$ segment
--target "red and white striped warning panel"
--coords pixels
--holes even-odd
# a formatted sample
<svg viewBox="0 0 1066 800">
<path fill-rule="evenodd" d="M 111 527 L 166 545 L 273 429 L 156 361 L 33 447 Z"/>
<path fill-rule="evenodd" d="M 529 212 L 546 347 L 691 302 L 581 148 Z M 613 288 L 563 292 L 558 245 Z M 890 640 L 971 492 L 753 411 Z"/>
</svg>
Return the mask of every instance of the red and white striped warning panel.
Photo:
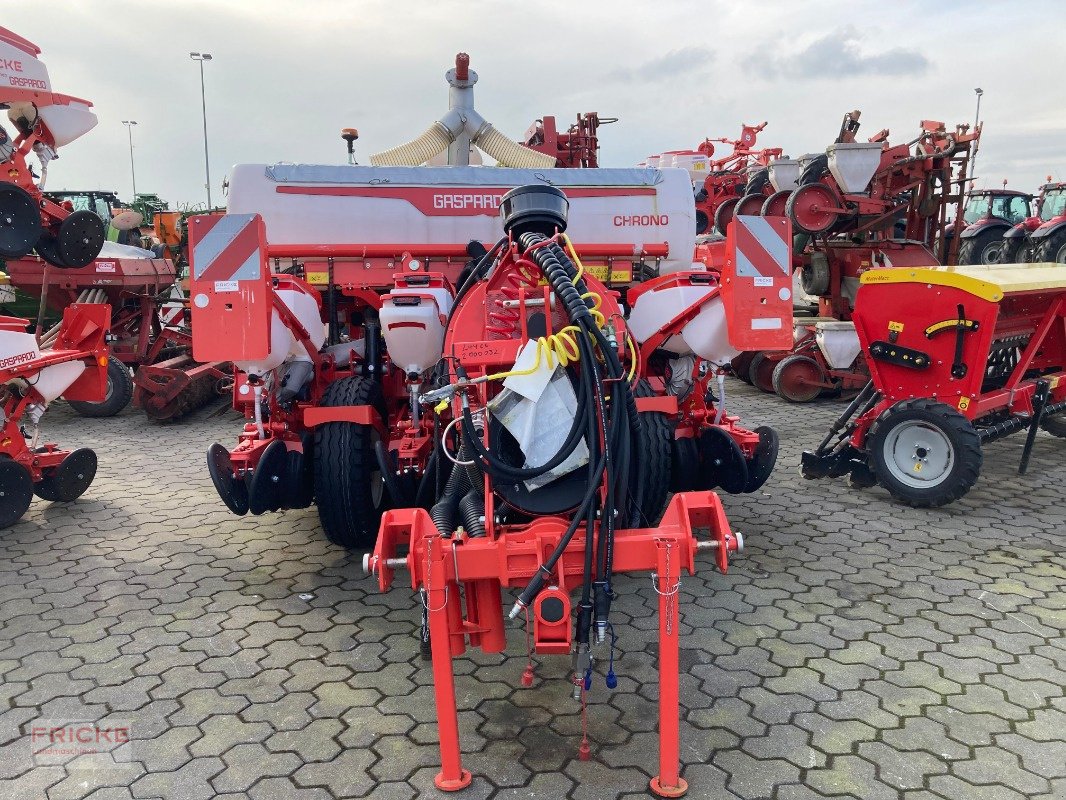
<svg viewBox="0 0 1066 800">
<path fill-rule="evenodd" d="M 200 361 L 261 360 L 268 355 L 271 312 L 270 274 L 266 253 L 265 225 L 258 214 L 193 216 L 189 219 L 190 301 L 194 358 Z"/>
<path fill-rule="evenodd" d="M 793 342 L 793 308 L 791 262 L 791 222 L 785 217 L 736 216 L 727 227 L 726 258 L 722 273 L 722 290 L 730 341 L 735 348 L 743 350 L 772 350 L 789 349 Z"/>
</svg>

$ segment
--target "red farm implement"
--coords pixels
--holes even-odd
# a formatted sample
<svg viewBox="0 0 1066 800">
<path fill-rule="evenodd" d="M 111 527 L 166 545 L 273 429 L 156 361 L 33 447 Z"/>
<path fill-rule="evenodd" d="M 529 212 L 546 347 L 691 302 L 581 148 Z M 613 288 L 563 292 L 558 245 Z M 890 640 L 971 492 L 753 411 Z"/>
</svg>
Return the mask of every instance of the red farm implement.
<svg viewBox="0 0 1066 800">
<path fill-rule="evenodd" d="M 6 528 L 18 521 L 26 512 L 34 494 L 47 501 L 72 502 L 89 487 L 96 473 L 97 461 L 95 453 L 90 449 L 62 450 L 54 443 L 39 441 L 38 425 L 50 402 L 60 396 L 72 401 L 94 402 L 104 398 L 109 353 L 105 339 L 109 326 L 109 306 L 101 304 L 75 304 L 66 308 L 53 347 L 42 352 L 33 333 L 27 333 L 28 319 L 0 317 L 0 401 L 3 413 L 0 459 L 0 528 Z"/>
<path fill-rule="evenodd" d="M 801 291 L 817 302 L 817 317 L 797 317 L 794 348 L 784 353 L 746 353 L 733 364 L 735 372 L 764 391 L 774 391 L 792 402 L 808 402 L 824 392 L 858 391 L 868 380 L 868 374 L 850 316 L 861 274 L 871 269 L 953 263 L 963 224 L 961 209 L 969 155 L 980 134 L 962 126 L 950 133 L 942 122 L 922 121 L 920 134 L 907 144 L 890 145 L 883 130 L 866 142 L 855 142 L 858 113 L 853 111 L 844 118 L 837 140 L 821 155 L 803 157 L 797 187 L 774 194 L 774 202 L 783 203 L 795 231 L 794 251 Z"/>
<path fill-rule="evenodd" d="M 803 455 L 803 472 L 807 478 L 849 476 L 854 486 L 882 485 L 897 499 L 918 507 L 940 506 L 963 496 L 977 480 L 982 464 L 982 444 L 1019 431 L 1028 432 L 1019 471 L 1025 473 L 1038 428 L 1066 438 L 1066 265 L 1030 264 L 866 271 L 856 301 L 853 318 L 872 379 L 835 424 L 818 449 Z"/>
<path fill-rule="evenodd" d="M 13 141 L 6 130 L 0 125 L 0 226 L 0 258 L 19 259 L 33 251 L 56 267 L 84 267 L 98 255 L 105 238 L 104 222 L 92 211 L 75 211 L 47 197 L 43 191 L 49 163 L 58 157 L 57 150 L 91 130 L 98 123 L 89 101 L 52 92 L 47 69 L 38 58 L 40 48 L 5 28 L 0 28 L 0 62 L 10 74 L 4 86 L 0 87 L 0 107 L 7 109 L 7 116 L 17 131 Z M 27 158 L 35 155 L 41 166 L 41 176 L 37 179 Z"/>
<path fill-rule="evenodd" d="M 181 301 L 174 300 L 175 268 L 171 260 L 144 258 L 98 258 L 84 268 L 56 270 L 41 260 L 26 258 L 8 262 L 7 269 L 13 287 L 42 302 L 40 308 L 60 311 L 73 303 L 93 302 L 110 304 L 112 311 L 108 340 L 111 348 L 107 390 L 102 403 L 71 402 L 74 409 L 87 416 L 108 416 L 119 413 L 131 400 L 155 420 L 175 419 L 201 406 L 227 389 L 232 366 L 224 362 L 196 363 L 191 356 L 191 336 Z M 50 347 L 58 334 L 58 326 L 40 333 L 42 348 Z"/>
</svg>

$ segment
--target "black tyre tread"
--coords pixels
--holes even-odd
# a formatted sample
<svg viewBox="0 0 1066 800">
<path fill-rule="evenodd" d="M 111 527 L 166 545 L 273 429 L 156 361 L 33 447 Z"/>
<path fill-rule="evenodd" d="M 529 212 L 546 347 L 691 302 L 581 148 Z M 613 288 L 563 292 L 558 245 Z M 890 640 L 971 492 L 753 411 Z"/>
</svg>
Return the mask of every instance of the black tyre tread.
<svg viewBox="0 0 1066 800">
<path fill-rule="evenodd" d="M 134 383 L 129 369 L 120 361 L 112 357 L 108 362 L 107 371 L 108 381 L 112 388 L 111 397 L 99 403 L 83 401 L 68 401 L 71 408 L 81 416 L 97 418 L 110 417 L 117 415 L 130 404 L 134 393 Z"/>
<path fill-rule="evenodd" d="M 928 398 L 917 398 L 900 402 L 884 412 L 875 422 L 867 438 L 870 467 L 879 484 L 883 487 L 896 499 L 913 508 L 934 508 L 946 505 L 964 496 L 977 481 L 983 461 L 983 454 L 979 436 L 967 419 L 949 406 Z M 935 489 L 935 494 L 916 496 L 913 488 L 895 484 L 888 474 L 882 475 L 880 469 L 882 437 L 890 428 L 889 421 L 909 412 L 923 413 L 950 435 L 955 433 L 956 445 L 954 475 Z"/>
<path fill-rule="evenodd" d="M 1041 421 L 1041 428 L 1048 433 L 1059 438 L 1066 438 L 1066 411 L 1061 413 L 1045 416 Z"/>
<path fill-rule="evenodd" d="M 346 422 L 332 422 L 316 427 L 314 446 L 314 489 L 321 525 L 330 542 L 346 548 L 370 548 L 376 540 L 384 499 L 381 507 L 375 508 L 370 495 L 369 478 L 377 467 L 369 427 Z M 324 407 L 373 405 L 386 420 L 386 412 L 380 384 L 366 377 L 356 376 L 335 381 L 328 386 L 321 403 Z"/>
<path fill-rule="evenodd" d="M 653 526 L 658 523 L 665 508 L 671 488 L 672 468 L 673 427 L 668 416 L 660 412 L 640 412 L 641 427 L 639 437 L 640 453 L 630 457 L 636 479 L 644 483 L 643 503 L 640 511 L 646 525 Z M 639 398 L 656 396 L 648 381 L 641 379 L 634 388 L 634 396 Z"/>
<path fill-rule="evenodd" d="M 972 237 L 962 241 L 960 245 L 957 259 L 959 265 L 972 265 L 981 264 L 980 256 L 990 242 L 1003 239 L 1004 228 L 997 228 L 983 231 Z"/>
<path fill-rule="evenodd" d="M 1056 255 L 1066 244 L 1066 228 L 1062 228 L 1042 239 L 1036 249 L 1034 260 L 1036 262 L 1054 262 Z"/>
<path fill-rule="evenodd" d="M 780 397 L 794 403 L 805 403 L 815 401 L 823 391 L 820 387 L 810 398 L 800 399 L 787 396 L 782 390 L 783 377 L 789 366 L 796 363 L 809 362 L 816 366 L 824 379 L 825 375 L 824 371 L 815 359 L 801 354 L 793 354 L 785 357 L 775 366 L 772 377 L 772 384 L 775 393 Z"/>
<path fill-rule="evenodd" d="M 1005 238 L 1004 241 L 1000 261 L 1004 264 L 1024 263 L 1032 260 L 1032 255 L 1028 254 L 1029 246 L 1028 237 L 1016 237 L 1014 238 Z M 960 260 L 961 258 L 961 246 L 960 248 Z"/>
</svg>

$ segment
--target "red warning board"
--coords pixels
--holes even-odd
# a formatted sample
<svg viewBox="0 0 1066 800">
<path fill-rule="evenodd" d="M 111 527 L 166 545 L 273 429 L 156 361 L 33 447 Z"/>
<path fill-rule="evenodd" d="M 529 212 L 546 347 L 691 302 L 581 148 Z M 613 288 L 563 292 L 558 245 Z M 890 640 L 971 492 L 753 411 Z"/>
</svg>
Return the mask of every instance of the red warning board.
<svg viewBox="0 0 1066 800">
<path fill-rule="evenodd" d="M 262 218 L 256 214 L 238 215 L 195 215 L 189 219 L 190 302 L 193 337 L 193 357 L 199 361 L 237 361 L 262 359 L 268 355 L 272 304 L 269 266 L 267 261 L 265 228 Z"/>
<path fill-rule="evenodd" d="M 790 221 L 784 217 L 737 216 L 728 224 L 726 239 L 726 259 L 722 269 L 721 294 L 723 298 L 730 341 L 735 348 L 742 350 L 788 350 L 793 345 L 793 307 L 791 261 L 792 238 Z"/>
</svg>

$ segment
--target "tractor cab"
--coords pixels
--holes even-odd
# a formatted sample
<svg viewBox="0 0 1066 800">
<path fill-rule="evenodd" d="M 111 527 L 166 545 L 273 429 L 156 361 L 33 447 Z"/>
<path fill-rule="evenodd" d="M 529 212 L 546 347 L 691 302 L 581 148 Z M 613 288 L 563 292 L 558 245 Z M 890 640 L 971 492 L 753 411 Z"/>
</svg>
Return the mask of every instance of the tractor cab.
<svg viewBox="0 0 1066 800">
<path fill-rule="evenodd" d="M 1022 192 L 1005 190 L 982 190 L 971 192 L 964 210 L 963 219 L 967 226 L 986 220 L 1004 220 L 1012 225 L 1022 221 L 1029 216 L 1033 196 Z"/>
<path fill-rule="evenodd" d="M 1029 216 L 1033 195 L 1004 188 L 970 191 L 963 213 L 963 222 L 966 226 L 960 235 L 961 241 L 958 253 L 958 264 L 982 264 L 1001 263 L 1004 257 L 1004 237 L 1013 227 L 1023 222 Z"/>
</svg>

